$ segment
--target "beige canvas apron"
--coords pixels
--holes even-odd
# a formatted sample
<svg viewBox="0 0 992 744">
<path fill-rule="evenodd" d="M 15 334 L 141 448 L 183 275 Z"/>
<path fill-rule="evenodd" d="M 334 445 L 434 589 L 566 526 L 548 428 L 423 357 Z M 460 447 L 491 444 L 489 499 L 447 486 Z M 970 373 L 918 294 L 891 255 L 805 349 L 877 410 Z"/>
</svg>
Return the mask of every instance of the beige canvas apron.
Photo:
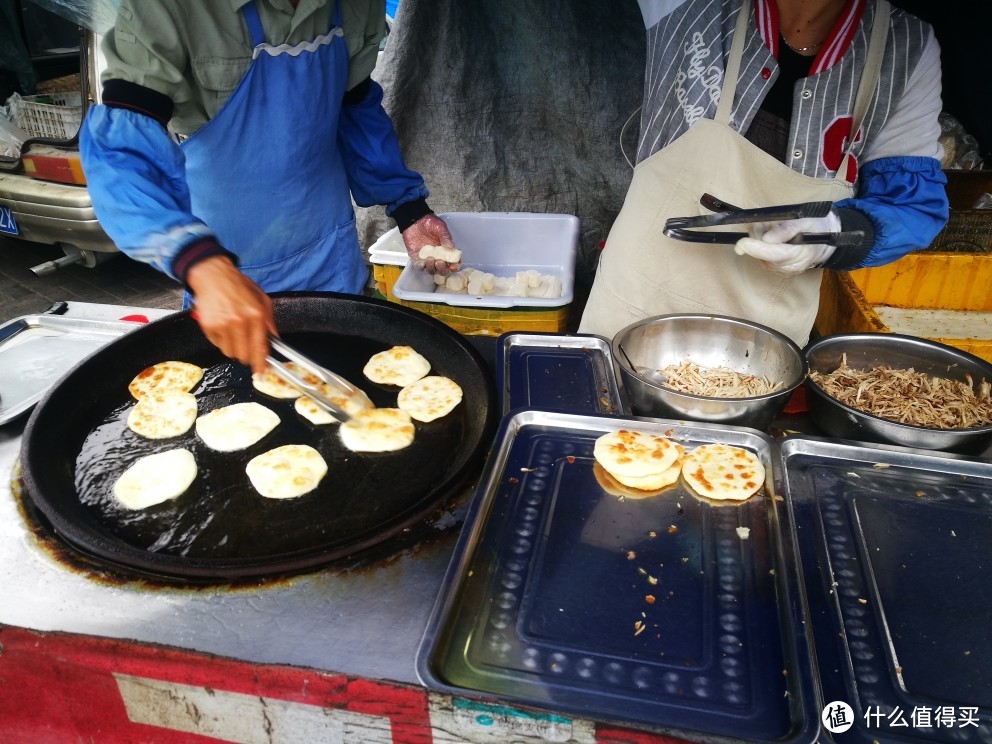
<svg viewBox="0 0 992 744">
<path fill-rule="evenodd" d="M 854 187 L 839 177 L 824 180 L 802 175 L 756 147 L 729 126 L 750 10 L 750 0 L 745 0 L 739 15 L 715 119 L 697 121 L 677 140 L 637 165 L 621 211 L 609 235 L 578 331 L 612 337 L 625 326 L 647 317 L 670 313 L 701 312 L 745 318 L 780 330 L 802 346 L 807 342 L 816 314 L 822 270 L 810 270 L 796 276 L 768 270 L 760 260 L 735 254 L 733 245 L 714 245 L 677 241 L 663 236 L 664 223 L 668 217 L 710 214 L 698 201 L 704 192 L 743 209 L 812 201 L 834 201 L 852 196 Z M 866 60 L 854 106 L 852 132 L 859 129 L 876 85 L 888 27 L 888 2 L 879 0 Z M 847 152 L 837 174 L 847 173 Z"/>
</svg>

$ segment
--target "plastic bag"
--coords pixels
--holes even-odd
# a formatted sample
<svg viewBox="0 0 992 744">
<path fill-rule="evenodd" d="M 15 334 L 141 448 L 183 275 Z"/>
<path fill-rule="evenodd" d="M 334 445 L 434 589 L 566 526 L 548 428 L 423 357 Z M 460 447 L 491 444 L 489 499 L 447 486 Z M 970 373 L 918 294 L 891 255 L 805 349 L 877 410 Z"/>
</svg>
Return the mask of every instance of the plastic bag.
<svg viewBox="0 0 992 744">
<path fill-rule="evenodd" d="M 103 35 L 114 25 L 121 0 L 31 0 L 32 3 L 67 19 L 89 30 Z"/>
<path fill-rule="evenodd" d="M 979 197 L 972 208 L 980 210 L 992 210 L 992 193 L 986 192 Z"/>
<path fill-rule="evenodd" d="M 941 168 L 948 170 L 973 170 L 982 168 L 983 162 L 978 141 L 975 137 L 967 133 L 959 121 L 953 116 L 943 111 L 939 116 L 939 122 L 941 129 L 939 140 L 944 150 L 944 155 L 941 161 Z"/>
<path fill-rule="evenodd" d="M 18 127 L 12 122 L 0 116 L 0 156 L 4 157 L 15 158 L 20 156 L 22 146 L 24 141 L 29 138 L 28 134 Z"/>
</svg>

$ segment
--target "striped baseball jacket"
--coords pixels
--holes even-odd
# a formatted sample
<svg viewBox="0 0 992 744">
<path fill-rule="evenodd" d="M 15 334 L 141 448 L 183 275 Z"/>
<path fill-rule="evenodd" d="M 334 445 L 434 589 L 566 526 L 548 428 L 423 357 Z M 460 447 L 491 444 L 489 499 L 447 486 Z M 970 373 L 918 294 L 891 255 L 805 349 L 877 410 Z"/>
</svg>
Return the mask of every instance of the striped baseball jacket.
<svg viewBox="0 0 992 744">
<path fill-rule="evenodd" d="M 855 185 L 856 197 L 835 203 L 846 228 L 861 222 L 872 238 L 848 266 L 828 261 L 827 268 L 843 269 L 884 264 L 929 244 L 947 221 L 946 179 L 940 169 L 939 114 L 941 109 L 939 46 L 929 25 L 893 6 L 879 82 L 861 129 L 855 135 L 846 180 Z M 741 0 L 639 0 L 647 31 L 647 59 L 637 161 L 641 161 L 675 140 L 700 118 L 714 118 Z M 786 165 L 810 177 L 834 178 L 850 136 L 851 112 L 866 54 L 875 5 L 869 0 L 849 0 L 813 62 L 809 75 L 795 83 Z M 744 134 L 778 76 L 778 14 L 775 0 L 754 0 L 730 125 Z"/>
</svg>

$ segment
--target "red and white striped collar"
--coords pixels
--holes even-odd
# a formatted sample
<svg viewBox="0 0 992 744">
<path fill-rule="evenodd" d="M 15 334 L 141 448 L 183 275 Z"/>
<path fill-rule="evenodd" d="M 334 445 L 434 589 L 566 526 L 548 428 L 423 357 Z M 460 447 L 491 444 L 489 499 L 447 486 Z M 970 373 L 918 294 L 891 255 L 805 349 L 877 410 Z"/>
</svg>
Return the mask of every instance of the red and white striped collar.
<svg viewBox="0 0 992 744">
<path fill-rule="evenodd" d="M 866 0 L 848 0 L 844 8 L 821 47 L 812 64 L 809 76 L 828 69 L 838 62 L 851 44 L 865 7 Z M 755 17 L 758 30 L 765 45 L 777 59 L 778 53 L 779 35 L 779 22 L 777 6 L 775 0 L 755 0 Z"/>
</svg>

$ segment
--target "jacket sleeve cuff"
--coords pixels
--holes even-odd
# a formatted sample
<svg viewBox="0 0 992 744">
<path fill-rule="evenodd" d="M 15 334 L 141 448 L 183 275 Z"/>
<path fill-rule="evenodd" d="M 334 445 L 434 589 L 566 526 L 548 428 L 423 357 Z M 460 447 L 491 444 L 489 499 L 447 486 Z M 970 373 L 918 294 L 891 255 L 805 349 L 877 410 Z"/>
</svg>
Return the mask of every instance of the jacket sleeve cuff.
<svg viewBox="0 0 992 744">
<path fill-rule="evenodd" d="M 865 235 L 859 244 L 837 249 L 825 263 L 824 268 L 836 271 L 846 271 L 860 267 L 869 254 L 875 242 L 875 224 L 868 215 L 854 208 L 835 208 L 834 210 L 840 219 L 842 232 L 861 231 Z"/>
<path fill-rule="evenodd" d="M 226 256 L 237 266 L 238 261 L 235 255 L 221 246 L 214 237 L 202 237 L 182 247 L 173 259 L 171 267 L 172 274 L 183 283 L 188 291 L 192 292 L 187 282 L 187 275 L 190 269 L 197 263 L 209 257 L 221 255 Z"/>
<path fill-rule="evenodd" d="M 389 214 L 395 221 L 401 233 L 425 215 L 434 213 L 427 204 L 425 198 L 419 198 L 414 200 L 400 204 Z"/>
</svg>

